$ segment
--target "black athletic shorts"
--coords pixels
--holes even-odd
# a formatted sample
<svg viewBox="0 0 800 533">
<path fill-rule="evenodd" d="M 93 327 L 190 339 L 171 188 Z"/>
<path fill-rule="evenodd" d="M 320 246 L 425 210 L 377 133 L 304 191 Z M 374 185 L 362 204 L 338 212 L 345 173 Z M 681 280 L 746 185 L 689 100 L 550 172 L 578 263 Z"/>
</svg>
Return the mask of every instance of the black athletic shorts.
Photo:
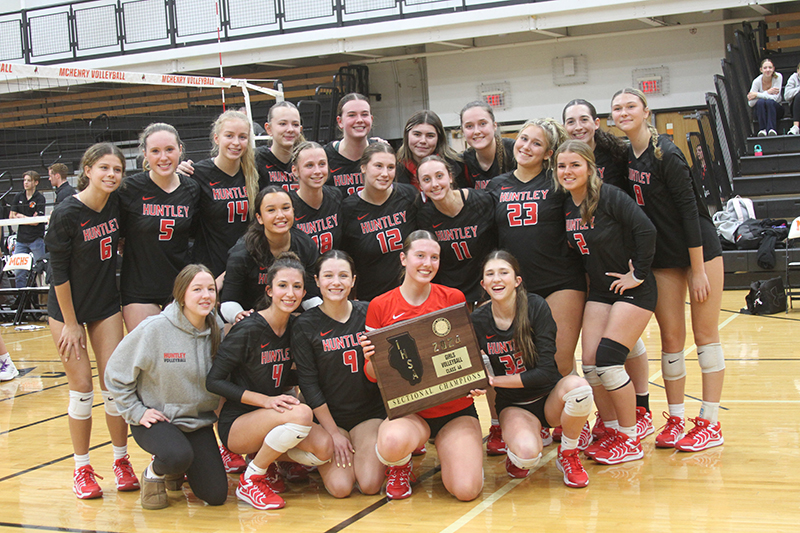
<svg viewBox="0 0 800 533">
<path fill-rule="evenodd" d="M 357 416 L 344 417 L 342 416 L 334 417 L 334 420 L 339 428 L 341 428 L 348 432 L 357 425 L 369 419 L 379 419 L 383 420 L 387 417 L 383 404 L 381 403 L 374 408 L 362 413 L 358 413 Z M 319 423 L 315 417 L 314 421 Z"/>
<path fill-rule="evenodd" d="M 590 290 L 588 296 L 587 301 L 593 301 L 612 305 L 616 302 L 620 301 L 628 303 L 652 312 L 655 310 L 657 299 L 657 286 L 655 277 L 651 274 L 637 287 L 625 291 L 623 295 L 607 290 Z M 609 283 L 613 282 L 612 278 Z"/>
<path fill-rule="evenodd" d="M 478 415 L 474 403 L 463 409 L 444 416 L 432 418 L 422 418 L 429 425 L 430 431 L 430 439 L 435 439 L 442 428 L 449 422 L 461 416 L 471 416 L 478 420 Z"/>
<path fill-rule="evenodd" d="M 499 416 L 503 409 L 510 407 L 516 407 L 525 410 L 529 412 L 538 418 L 543 428 L 549 428 L 551 427 L 547 421 L 545 414 L 545 404 L 549 395 L 545 395 L 525 403 L 513 403 L 503 399 L 499 394 L 496 398 L 495 403 L 496 411 Z"/>
<path fill-rule="evenodd" d="M 122 306 L 130 304 L 153 304 L 158 306 L 162 309 L 172 302 L 173 299 L 171 295 L 164 297 L 155 297 L 151 298 L 143 297 L 139 297 L 123 293 L 121 294 Z"/>
<path fill-rule="evenodd" d="M 546 299 L 550 295 L 555 292 L 562 290 L 571 290 L 580 291 L 585 293 L 587 290 L 587 286 L 585 276 L 580 276 L 582 277 L 572 279 L 565 283 L 558 286 L 549 287 L 530 291 Z"/>
</svg>

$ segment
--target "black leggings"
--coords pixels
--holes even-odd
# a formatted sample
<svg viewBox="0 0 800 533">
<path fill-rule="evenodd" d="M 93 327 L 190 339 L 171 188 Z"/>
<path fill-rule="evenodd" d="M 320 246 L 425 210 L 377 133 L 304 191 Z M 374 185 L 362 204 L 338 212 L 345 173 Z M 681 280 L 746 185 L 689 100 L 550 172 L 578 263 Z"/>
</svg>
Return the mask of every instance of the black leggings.
<svg viewBox="0 0 800 533">
<path fill-rule="evenodd" d="M 155 456 L 153 468 L 157 475 L 173 475 L 185 473 L 192 490 L 196 496 L 211 505 L 221 505 L 226 502 L 228 491 L 228 481 L 212 426 L 205 427 L 191 432 L 184 432 L 176 426 L 168 422 L 157 422 L 149 428 L 138 425 L 130 425 L 131 432 L 138 445 L 147 452 Z"/>
</svg>

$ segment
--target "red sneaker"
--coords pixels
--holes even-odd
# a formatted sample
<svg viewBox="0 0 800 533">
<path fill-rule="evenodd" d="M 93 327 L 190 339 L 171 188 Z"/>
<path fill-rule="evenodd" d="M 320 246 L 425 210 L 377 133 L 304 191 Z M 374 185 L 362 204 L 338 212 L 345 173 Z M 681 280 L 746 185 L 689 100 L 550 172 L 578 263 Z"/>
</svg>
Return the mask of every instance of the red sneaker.
<svg viewBox="0 0 800 533">
<path fill-rule="evenodd" d="M 487 455 L 493 456 L 507 454 L 507 446 L 502 437 L 502 431 L 499 425 L 493 425 L 490 426 L 489 434 L 486 443 Z"/>
<path fill-rule="evenodd" d="M 412 462 L 410 459 L 408 463 L 402 466 L 391 466 L 387 468 L 387 472 L 386 495 L 389 500 L 408 498 L 412 494 L 411 481 L 411 477 L 413 477 L 412 466 Z"/>
<path fill-rule="evenodd" d="M 292 483 L 296 483 L 308 481 L 309 477 L 309 471 L 301 464 L 289 461 L 279 461 L 277 464 L 277 471 L 284 480 Z"/>
<path fill-rule="evenodd" d="M 425 455 L 427 451 L 426 446 L 424 443 L 423 445 L 419 447 L 412 451 L 412 456 L 418 456 Z"/>
<path fill-rule="evenodd" d="M 246 470 L 247 464 L 241 455 L 233 453 L 224 446 L 220 444 L 219 450 L 222 458 L 226 473 L 242 473 Z"/>
<path fill-rule="evenodd" d="M 696 425 L 687 435 L 675 443 L 675 449 L 686 452 L 693 452 L 705 450 L 714 447 L 722 445 L 724 441 L 721 431 L 721 426 L 719 422 L 712 426 L 709 420 L 698 417 L 690 420 Z"/>
<path fill-rule="evenodd" d="M 239 499 L 249 504 L 255 508 L 262 510 L 279 509 L 285 507 L 285 501 L 279 496 L 273 492 L 268 483 L 265 476 L 253 475 L 246 479 L 244 474 L 241 474 L 238 486 L 236 490 L 236 494 Z"/>
<path fill-rule="evenodd" d="M 548 428 L 544 428 L 544 426 L 541 430 L 541 434 L 542 444 L 543 447 L 549 446 L 553 442 L 553 438 L 550 433 L 550 429 Z"/>
<path fill-rule="evenodd" d="M 526 478 L 530 473 L 530 469 L 523 469 L 518 467 L 512 462 L 508 456 L 507 457 L 505 463 L 505 467 L 508 474 L 512 478 Z"/>
<path fill-rule="evenodd" d="M 588 457 L 593 458 L 595 454 L 609 446 L 613 440 L 617 432 L 616 430 L 609 428 L 605 428 L 605 432 L 599 437 L 595 439 L 593 443 L 584 450 L 584 452 Z"/>
<path fill-rule="evenodd" d="M 596 418 L 594 426 L 592 429 L 592 435 L 594 438 L 596 440 L 603 436 L 606 430 L 604 423 L 598 412 L 595 412 Z"/>
<path fill-rule="evenodd" d="M 74 478 L 73 491 L 79 499 L 92 499 L 102 497 L 102 490 L 95 478 L 103 479 L 102 476 L 97 475 L 91 466 L 87 465 L 74 470 Z"/>
<path fill-rule="evenodd" d="M 272 491 L 277 494 L 282 493 L 286 491 L 286 487 L 284 479 L 279 472 L 278 466 L 275 461 L 269 465 L 265 475 L 266 480 Z"/>
<path fill-rule="evenodd" d="M 606 448 L 598 451 L 594 456 L 594 460 L 602 464 L 612 465 L 630 461 L 638 460 L 643 458 L 643 450 L 639 439 L 631 439 L 622 432 L 616 432 L 614 438 Z"/>
<path fill-rule="evenodd" d="M 557 468 L 564 474 L 564 482 L 568 487 L 579 488 L 586 487 L 589 482 L 588 476 L 580 460 L 579 454 L 577 449 L 567 450 L 562 452 L 560 445 L 558 451 L 558 455 L 556 463 Z"/>
<path fill-rule="evenodd" d="M 654 433 L 654 429 L 652 421 L 652 413 L 643 407 L 636 407 L 636 426 L 637 436 L 640 440 Z"/>
<path fill-rule="evenodd" d="M 131 491 L 138 490 L 140 487 L 139 481 L 129 460 L 129 455 L 126 456 L 114 462 L 113 469 L 115 476 L 116 486 L 118 491 Z"/>
<path fill-rule="evenodd" d="M 563 433 L 563 429 L 560 425 L 553 428 L 552 433 L 552 437 L 555 442 L 561 442 L 562 435 Z"/>
<path fill-rule="evenodd" d="M 589 425 L 588 420 L 583 427 L 581 432 L 579 438 L 577 449 L 581 451 L 585 450 L 592 444 L 593 438 L 590 425 Z"/>
<path fill-rule="evenodd" d="M 682 417 L 671 416 L 666 412 L 662 412 L 663 416 L 667 419 L 667 423 L 661 429 L 660 433 L 656 436 L 655 445 L 658 448 L 674 448 L 676 443 L 684 437 L 685 433 L 685 423 Z"/>
</svg>

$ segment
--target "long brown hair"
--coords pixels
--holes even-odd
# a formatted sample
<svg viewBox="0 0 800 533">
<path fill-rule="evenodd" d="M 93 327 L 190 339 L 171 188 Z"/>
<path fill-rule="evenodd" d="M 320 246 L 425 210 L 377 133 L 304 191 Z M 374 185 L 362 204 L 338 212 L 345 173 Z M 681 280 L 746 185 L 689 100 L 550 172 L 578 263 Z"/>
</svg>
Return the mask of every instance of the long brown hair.
<svg viewBox="0 0 800 533">
<path fill-rule="evenodd" d="M 608 153 L 616 164 L 627 166 L 628 160 L 628 148 L 625 142 L 618 137 L 598 127 L 594 133 L 594 140 L 597 147 L 601 152 Z M 592 119 L 595 120 L 599 119 L 595 106 L 591 103 L 584 99 L 574 99 L 566 104 L 562 112 L 562 123 L 566 123 L 566 111 L 573 106 L 583 106 L 587 108 Z"/>
<path fill-rule="evenodd" d="M 79 191 L 83 191 L 89 184 L 89 179 L 85 172 L 86 167 L 91 168 L 100 159 L 106 155 L 113 155 L 119 159 L 122 167 L 123 176 L 125 172 L 126 162 L 123 152 L 115 145 L 110 143 L 98 143 L 89 147 L 83 155 L 80 164 L 80 169 L 77 183 Z"/>
<path fill-rule="evenodd" d="M 257 217 L 254 216 L 244 235 L 244 241 L 246 249 L 260 267 L 268 267 L 273 258 L 263 224 L 259 222 Z M 283 188 L 275 185 L 269 185 L 261 190 L 256 197 L 256 213 L 260 212 L 261 205 L 266 195 L 276 193 L 285 194 L 291 202 L 291 198 Z"/>
<path fill-rule="evenodd" d="M 598 205 L 600 197 L 600 190 L 603 182 L 599 177 L 593 151 L 585 142 L 578 140 L 570 140 L 560 145 L 554 156 L 554 160 L 557 164 L 559 155 L 565 153 L 573 153 L 579 156 L 586 161 L 588 167 L 587 186 L 587 194 L 580 206 L 581 217 L 583 223 L 588 225 L 593 217 Z M 557 168 L 553 176 L 555 187 L 560 190 L 565 191 L 557 177 Z"/>
<path fill-rule="evenodd" d="M 427 124 L 433 127 L 437 134 L 437 143 L 433 153 L 442 157 L 447 161 L 452 162 L 447 164 L 462 163 L 462 157 L 449 146 L 443 124 L 439 117 L 435 112 L 428 110 L 424 110 L 416 113 L 409 118 L 405 126 L 404 131 L 403 144 L 397 153 L 398 165 L 403 165 L 408 161 L 413 161 L 413 157 L 408 146 L 408 139 L 410 131 L 416 126 L 422 124 Z M 454 169 L 450 169 L 452 174 Z"/>
<path fill-rule="evenodd" d="M 257 310 L 265 309 L 270 307 L 272 302 L 270 297 L 266 291 L 266 287 L 272 287 L 273 282 L 275 277 L 280 270 L 287 269 L 297 270 L 301 275 L 305 287 L 305 276 L 306 272 L 303 264 L 298 255 L 291 251 L 286 251 L 280 253 L 269 267 L 266 276 L 266 284 L 263 298 L 260 298 L 256 305 Z"/>
<path fill-rule="evenodd" d="M 502 141 L 502 136 L 500 135 L 499 128 L 496 128 L 494 136 L 495 148 L 495 162 L 497 163 L 500 175 L 508 172 L 505 150 Z M 479 108 L 488 114 L 492 122 L 496 125 L 496 120 L 492 108 L 485 101 L 474 101 L 465 105 L 461 110 L 459 116 L 463 130 L 463 116 L 466 111 L 473 108 Z M 470 146 L 464 152 L 475 152 L 475 149 Z"/>
<path fill-rule="evenodd" d="M 529 317 L 528 294 L 523 280 L 515 290 L 515 314 L 512 324 L 514 329 L 513 338 L 516 349 L 521 353 L 522 359 L 527 369 L 535 368 L 538 358 L 538 353 L 534 341 L 534 331 Z M 482 265 L 481 272 L 485 271 L 487 263 L 492 260 L 500 260 L 506 262 L 512 268 L 515 277 L 521 277 L 521 268 L 515 257 L 505 250 L 495 250 L 487 255 Z"/>
<path fill-rule="evenodd" d="M 173 296 L 174 300 L 180 307 L 182 313 L 185 305 L 185 295 L 192 281 L 196 275 L 203 272 L 209 274 L 214 279 L 212 272 L 205 266 L 201 264 L 189 264 L 182 269 L 176 277 L 173 288 Z M 221 336 L 220 329 L 217 322 L 217 314 L 216 305 L 219 303 L 216 297 L 215 305 L 211 312 L 206 316 L 205 320 L 206 326 L 210 329 L 211 349 L 212 358 L 215 356 L 221 340 Z"/>
</svg>

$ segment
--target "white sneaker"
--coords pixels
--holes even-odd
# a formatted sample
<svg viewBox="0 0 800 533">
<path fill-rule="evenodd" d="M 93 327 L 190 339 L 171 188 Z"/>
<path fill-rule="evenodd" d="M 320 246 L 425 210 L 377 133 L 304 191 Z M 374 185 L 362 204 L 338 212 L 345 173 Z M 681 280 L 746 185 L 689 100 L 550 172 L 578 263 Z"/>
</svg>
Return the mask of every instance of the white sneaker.
<svg viewBox="0 0 800 533">
<path fill-rule="evenodd" d="M 767 135 L 767 130 L 763 129 L 759 131 L 758 130 L 757 136 L 762 137 L 768 136 Z"/>
<path fill-rule="evenodd" d="M 772 129 L 769 129 L 767 133 L 768 136 L 777 136 L 777 134 L 776 130 Z"/>
<path fill-rule="evenodd" d="M 19 375 L 19 371 L 18 371 L 10 357 L 8 357 L 5 361 L 0 364 L 0 381 L 9 381 L 14 379 Z"/>
<path fill-rule="evenodd" d="M 796 126 L 798 125 L 793 125 L 789 130 L 787 133 L 787 134 L 792 135 L 800 135 L 800 127 Z"/>
</svg>

